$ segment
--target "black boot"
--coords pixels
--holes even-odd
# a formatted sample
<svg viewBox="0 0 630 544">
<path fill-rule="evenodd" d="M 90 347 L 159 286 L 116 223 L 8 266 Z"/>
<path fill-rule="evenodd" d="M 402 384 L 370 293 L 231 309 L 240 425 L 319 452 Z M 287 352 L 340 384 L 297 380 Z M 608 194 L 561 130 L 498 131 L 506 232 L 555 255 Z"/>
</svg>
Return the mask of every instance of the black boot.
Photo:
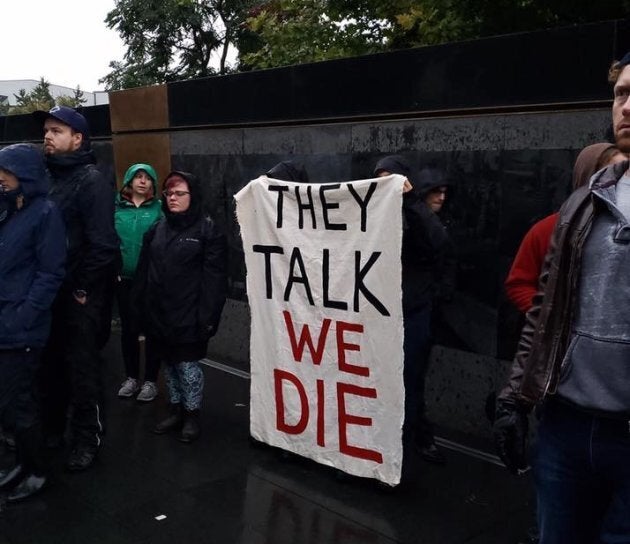
<svg viewBox="0 0 630 544">
<path fill-rule="evenodd" d="M 18 464 L 13 467 L 6 469 L 0 470 L 0 489 L 8 489 L 16 485 L 24 475 L 24 470 L 22 464 Z"/>
<path fill-rule="evenodd" d="M 88 469 L 95 463 L 98 452 L 98 446 L 90 444 L 79 443 L 74 448 L 66 460 L 65 469 L 70 472 L 80 472 Z"/>
<path fill-rule="evenodd" d="M 182 409 L 181 404 L 170 404 L 170 414 L 165 419 L 161 421 L 154 427 L 153 432 L 156 434 L 164 434 L 173 430 L 177 430 L 181 427 L 183 422 Z"/>
<path fill-rule="evenodd" d="M 42 475 L 30 474 L 23 478 L 19 484 L 14 488 L 7 498 L 7 502 L 15 502 L 23 500 L 37 493 L 42 490 L 46 483 L 46 477 Z"/>
<path fill-rule="evenodd" d="M 177 439 L 182 442 L 189 443 L 199 438 L 200 433 L 199 420 L 199 410 L 190 410 L 192 411 L 184 410 L 184 421 L 181 432 Z"/>
</svg>

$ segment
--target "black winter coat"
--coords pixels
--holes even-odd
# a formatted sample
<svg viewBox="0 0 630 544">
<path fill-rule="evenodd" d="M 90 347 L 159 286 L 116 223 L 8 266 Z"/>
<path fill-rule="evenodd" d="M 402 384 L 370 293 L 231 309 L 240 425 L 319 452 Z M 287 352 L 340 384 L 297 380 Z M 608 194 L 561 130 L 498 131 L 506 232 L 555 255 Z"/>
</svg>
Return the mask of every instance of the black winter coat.
<svg viewBox="0 0 630 544">
<path fill-rule="evenodd" d="M 49 197 L 61 211 L 65 222 L 67 237 L 67 270 L 63 288 L 68 291 L 83 290 L 87 292 L 89 297 L 91 291 L 98 290 L 111 283 L 119 258 L 119 242 L 114 226 L 114 191 L 112 185 L 106 181 L 94 164 L 95 160 L 91 150 L 78 150 L 73 153 L 47 156 L 47 164 L 52 180 Z"/>
<path fill-rule="evenodd" d="M 150 228 L 145 235 L 137 269 L 133 297 L 137 322 L 141 330 L 164 347 L 163 354 L 169 363 L 204 358 L 208 339 L 216 333 L 227 293 L 226 266 L 226 240 L 211 218 L 204 215 L 195 201 L 190 214 L 172 214 L 164 202 L 165 216 Z M 193 201 L 198 197 L 198 187 L 190 174 L 179 173 L 188 179 Z"/>
</svg>

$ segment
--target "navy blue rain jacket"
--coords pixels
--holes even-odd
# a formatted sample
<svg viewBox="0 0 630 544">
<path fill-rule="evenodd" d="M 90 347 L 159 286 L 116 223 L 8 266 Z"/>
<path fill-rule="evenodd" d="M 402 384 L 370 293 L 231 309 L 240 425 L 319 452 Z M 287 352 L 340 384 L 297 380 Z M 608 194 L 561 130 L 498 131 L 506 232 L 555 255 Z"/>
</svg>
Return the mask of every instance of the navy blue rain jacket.
<svg viewBox="0 0 630 544">
<path fill-rule="evenodd" d="M 28 144 L 15 144 L 0 150 L 0 168 L 10 172 L 18 178 L 24 198 L 24 205 L 0 225 L 0 350 L 30 347 L 37 348 L 44 346 L 48 337 L 51 317 L 50 308 L 63 279 L 66 254 L 66 234 L 62 216 L 56 206 L 47 199 L 49 184 L 41 151 Z"/>
</svg>

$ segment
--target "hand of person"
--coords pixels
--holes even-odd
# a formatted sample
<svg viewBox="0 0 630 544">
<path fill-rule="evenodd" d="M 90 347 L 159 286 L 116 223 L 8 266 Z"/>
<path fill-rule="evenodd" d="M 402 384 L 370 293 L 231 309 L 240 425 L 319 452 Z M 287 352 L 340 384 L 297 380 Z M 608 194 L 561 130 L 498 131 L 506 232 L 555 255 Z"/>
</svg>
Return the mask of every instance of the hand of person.
<svg viewBox="0 0 630 544">
<path fill-rule="evenodd" d="M 409 180 L 406 177 L 403 186 L 403 194 L 408 192 L 412 190 L 413 187 Z"/>
<path fill-rule="evenodd" d="M 85 305 L 87 301 L 87 293 L 83 290 L 77 290 L 73 291 L 73 296 L 77 303 L 82 304 L 80 305 Z"/>
<path fill-rule="evenodd" d="M 526 456 L 527 450 L 528 422 L 527 413 L 514 404 L 507 401 L 499 400 L 497 402 L 495 419 L 493 427 L 494 442 L 499 456 L 510 472 L 514 474 L 518 474 L 519 470 L 524 470 L 527 466 L 527 461 Z"/>
</svg>

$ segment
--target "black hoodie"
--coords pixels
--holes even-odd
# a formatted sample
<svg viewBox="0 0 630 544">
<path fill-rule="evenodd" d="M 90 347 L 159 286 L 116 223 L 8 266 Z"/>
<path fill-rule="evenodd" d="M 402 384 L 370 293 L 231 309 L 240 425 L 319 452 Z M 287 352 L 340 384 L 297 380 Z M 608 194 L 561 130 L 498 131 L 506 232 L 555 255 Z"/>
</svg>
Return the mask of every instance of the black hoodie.
<svg viewBox="0 0 630 544">
<path fill-rule="evenodd" d="M 308 175 L 304 167 L 300 163 L 293 161 L 282 161 L 266 172 L 266 176 L 283 181 L 290 181 L 304 183 L 309 183 Z"/>
<path fill-rule="evenodd" d="M 226 240 L 209 216 L 204 215 L 202 194 L 199 182 L 193 175 L 185 172 L 177 171 L 169 173 L 166 180 L 175 175 L 186 180 L 190 193 L 190 207 L 184 212 L 173 213 L 168 209 L 167 198 L 163 202 L 164 216 L 145 233 L 137 271 L 137 279 L 133 295 L 136 316 L 141 330 L 165 348 L 163 355 L 168 363 L 175 363 L 187 360 L 197 360 L 206 356 L 207 340 L 216 332 L 227 292 L 226 269 Z"/>
<path fill-rule="evenodd" d="M 402 261 L 403 314 L 408 315 L 422 309 L 432 302 L 435 289 L 435 268 L 439 265 L 442 254 L 448 246 L 448 235 L 438 216 L 424 204 L 418 177 L 413 174 L 407 161 L 401 155 L 390 155 L 379 160 L 374 170 L 374 175 L 384 172 L 403 175 L 408 178 L 414 188 L 403 195 L 403 235 L 401 261 Z"/>
</svg>

